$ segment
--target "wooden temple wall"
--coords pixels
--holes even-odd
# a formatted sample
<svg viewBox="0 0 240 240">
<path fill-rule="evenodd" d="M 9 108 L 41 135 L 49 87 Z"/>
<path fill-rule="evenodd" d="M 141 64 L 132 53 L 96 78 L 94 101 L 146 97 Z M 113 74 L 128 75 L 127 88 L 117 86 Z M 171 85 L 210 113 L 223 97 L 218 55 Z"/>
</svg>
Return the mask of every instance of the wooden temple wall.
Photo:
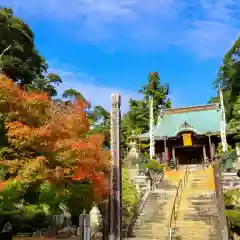
<svg viewBox="0 0 240 240">
<path fill-rule="evenodd" d="M 157 139 L 155 145 L 155 149 L 156 155 L 162 160 L 166 162 L 171 154 L 171 156 L 175 155 L 175 150 L 180 148 L 184 148 L 182 138 L 180 137 L 181 138 L 169 139 L 161 140 L 157 141 Z M 203 153 L 204 159 L 212 159 L 215 157 L 216 151 L 217 146 L 220 141 L 219 137 L 215 136 L 203 136 L 199 137 L 192 137 L 192 147 L 200 147 L 203 149 Z"/>
</svg>

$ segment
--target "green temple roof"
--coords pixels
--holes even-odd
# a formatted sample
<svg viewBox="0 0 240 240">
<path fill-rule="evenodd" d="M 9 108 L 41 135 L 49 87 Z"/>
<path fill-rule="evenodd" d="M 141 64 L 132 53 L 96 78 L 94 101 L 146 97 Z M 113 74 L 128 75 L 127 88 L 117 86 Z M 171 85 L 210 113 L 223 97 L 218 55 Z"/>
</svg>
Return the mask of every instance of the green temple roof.
<svg viewBox="0 0 240 240">
<path fill-rule="evenodd" d="M 220 133 L 220 129 L 221 113 L 218 104 L 209 104 L 209 105 L 181 108 L 172 109 L 164 110 L 163 111 L 162 115 L 158 117 L 158 121 L 154 128 L 154 136 L 156 140 L 160 140 L 166 138 L 176 137 L 179 133 L 189 131 L 195 132 L 198 135 L 203 135 L 211 133 L 216 135 Z M 149 133 L 146 133 L 139 136 L 140 140 L 145 140 L 149 139 Z"/>
</svg>

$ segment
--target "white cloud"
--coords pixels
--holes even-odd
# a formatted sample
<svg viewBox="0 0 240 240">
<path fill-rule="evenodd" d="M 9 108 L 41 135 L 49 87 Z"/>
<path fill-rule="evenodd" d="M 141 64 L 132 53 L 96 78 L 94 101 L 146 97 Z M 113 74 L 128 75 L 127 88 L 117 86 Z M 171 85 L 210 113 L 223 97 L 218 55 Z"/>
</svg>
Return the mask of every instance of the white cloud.
<svg viewBox="0 0 240 240">
<path fill-rule="evenodd" d="M 110 111 L 111 106 L 110 97 L 112 93 L 120 93 L 121 97 L 121 103 L 122 101 L 121 108 L 123 114 L 129 109 L 128 102 L 130 98 L 139 99 L 141 95 L 136 92 L 130 91 L 129 90 L 106 86 L 101 86 L 93 83 L 94 77 L 88 75 L 84 73 L 77 73 L 59 70 L 60 69 L 49 69 L 49 72 L 54 72 L 62 77 L 63 83 L 58 86 L 58 93 L 60 97 L 66 89 L 72 88 L 82 93 L 85 98 L 93 105 L 100 105 Z"/>
<path fill-rule="evenodd" d="M 229 45 L 237 36 L 240 28 L 238 16 L 240 10 L 238 0 L 201 0 L 197 1 L 181 0 L 149 0 L 148 2 L 141 0 L 70 0 L 66 1 L 60 0 L 26 0 L 21 5 L 19 0 L 0 0 L 0 4 L 13 7 L 17 14 L 27 18 L 44 19 L 54 20 L 60 24 L 60 30 L 80 40 L 91 41 L 106 48 L 114 49 L 116 47 L 127 48 L 131 50 L 137 49 L 157 51 L 174 43 L 201 56 L 206 57 L 221 55 L 228 49 Z"/>
<path fill-rule="evenodd" d="M 72 88 L 82 93 L 85 98 L 93 105 L 100 105 L 110 111 L 111 106 L 110 97 L 112 93 L 120 93 L 121 99 L 121 109 L 122 113 L 126 113 L 129 109 L 128 103 L 131 98 L 136 99 L 142 99 L 142 96 L 136 91 L 129 91 L 129 90 L 111 86 L 102 86 L 94 82 L 97 82 L 94 77 L 84 73 L 77 73 L 69 71 L 66 71 L 54 68 L 50 68 L 48 72 L 53 72 L 57 74 L 62 77 L 63 83 L 58 86 L 58 97 L 62 98 L 61 97 L 63 92 L 67 89 Z M 184 106 L 181 101 L 176 94 L 177 93 L 173 94 L 172 91 L 169 96 L 173 103 L 173 107 L 182 107 Z"/>
<path fill-rule="evenodd" d="M 179 41 L 179 45 L 183 46 L 190 49 L 199 56 L 205 58 L 221 55 L 222 56 L 231 46 L 233 40 L 237 40 L 233 36 L 238 36 L 238 30 L 233 27 L 225 23 L 223 23 L 216 21 L 212 21 L 204 20 L 202 21 L 195 21 L 191 23 L 191 31 L 185 31 L 185 38 Z"/>
</svg>

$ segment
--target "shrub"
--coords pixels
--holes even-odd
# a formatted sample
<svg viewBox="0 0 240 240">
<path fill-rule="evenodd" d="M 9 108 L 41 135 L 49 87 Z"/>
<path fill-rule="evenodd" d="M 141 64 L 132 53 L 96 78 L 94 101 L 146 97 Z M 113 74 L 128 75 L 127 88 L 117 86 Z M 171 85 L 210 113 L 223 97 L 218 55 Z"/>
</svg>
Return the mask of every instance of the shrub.
<svg viewBox="0 0 240 240">
<path fill-rule="evenodd" d="M 240 211 L 234 210 L 229 210 L 225 211 L 225 213 L 230 223 L 233 227 L 238 227 L 239 229 L 240 225 Z"/>
<path fill-rule="evenodd" d="M 240 210 L 240 190 L 238 189 L 229 189 L 231 190 L 227 190 L 224 194 L 224 200 L 226 208 L 227 209 L 229 209 Z"/>
<path fill-rule="evenodd" d="M 122 174 L 122 196 L 123 212 L 123 216 L 124 224 L 127 224 L 131 218 L 134 214 L 137 208 L 139 203 L 139 199 L 137 190 L 135 186 L 132 182 L 129 175 L 128 171 L 125 169 L 123 169 Z"/>
<path fill-rule="evenodd" d="M 147 168 L 153 172 L 157 174 L 162 173 L 163 171 L 163 165 L 159 162 L 156 160 L 149 160 L 145 165 L 144 163 L 144 168 L 147 169 Z"/>
<path fill-rule="evenodd" d="M 224 194 L 224 200 L 226 208 L 226 209 L 225 213 L 227 217 L 230 224 L 232 230 L 235 229 L 239 230 L 240 226 L 240 190 L 238 189 L 233 189 L 226 191 Z"/>
</svg>

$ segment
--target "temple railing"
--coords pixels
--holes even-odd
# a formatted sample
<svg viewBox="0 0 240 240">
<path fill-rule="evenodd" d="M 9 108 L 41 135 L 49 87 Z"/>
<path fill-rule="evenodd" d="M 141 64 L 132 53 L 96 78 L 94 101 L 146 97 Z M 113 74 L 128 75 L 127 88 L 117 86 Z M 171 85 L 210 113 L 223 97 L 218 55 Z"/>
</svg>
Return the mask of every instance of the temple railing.
<svg viewBox="0 0 240 240">
<path fill-rule="evenodd" d="M 189 167 L 187 166 L 185 170 L 185 172 L 183 177 L 179 182 L 177 189 L 177 190 L 174 201 L 171 215 L 169 223 L 169 240 L 172 240 L 175 232 L 176 227 L 176 223 L 178 215 L 179 208 L 181 200 L 182 195 L 187 183 L 188 178 L 190 171 Z"/>
</svg>

